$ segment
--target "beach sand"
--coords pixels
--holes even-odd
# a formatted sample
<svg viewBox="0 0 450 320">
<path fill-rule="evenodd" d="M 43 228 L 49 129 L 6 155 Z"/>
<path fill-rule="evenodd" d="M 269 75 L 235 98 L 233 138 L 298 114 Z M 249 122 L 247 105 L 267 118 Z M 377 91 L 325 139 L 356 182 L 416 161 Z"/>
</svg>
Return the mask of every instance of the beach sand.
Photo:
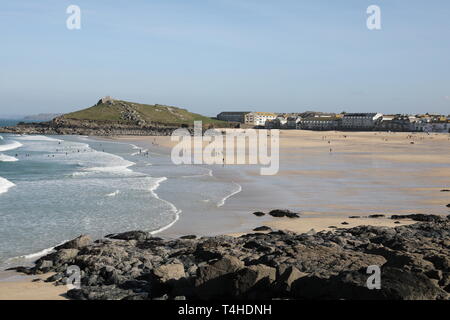
<svg viewBox="0 0 450 320">
<path fill-rule="evenodd" d="M 40 275 L 27 276 L 11 271 L 2 271 L 0 274 L 0 300 L 68 300 L 64 295 L 67 290 L 65 286 L 56 286 L 52 283 L 42 282 L 53 274 L 52 273 Z M 41 281 L 32 281 L 38 279 Z"/>
<path fill-rule="evenodd" d="M 229 199 L 228 207 L 236 212 L 240 207 L 244 218 L 253 211 L 268 211 L 278 208 L 289 209 L 302 213 L 302 219 L 248 218 L 245 230 L 231 230 L 227 233 L 239 234 L 261 225 L 266 225 L 276 229 L 284 229 L 299 232 L 330 230 L 329 226 L 350 227 L 364 224 L 386 226 L 397 226 L 391 219 L 347 219 L 351 215 L 366 216 L 372 214 L 411 214 L 415 213 L 438 214 L 449 214 L 450 210 L 445 207 L 450 201 L 449 194 L 439 191 L 450 187 L 450 134 L 444 134 L 373 132 L 353 132 L 286 130 L 280 130 L 280 171 L 274 176 L 261 177 L 259 168 L 252 166 L 235 166 L 231 163 L 226 164 L 227 171 L 215 170 L 214 175 L 224 181 L 238 182 L 242 187 L 243 191 Z M 169 154 L 171 148 L 177 144 L 170 136 L 158 137 L 124 137 L 113 137 L 114 140 L 163 149 Z M 180 232 L 188 234 L 196 232 L 191 226 L 196 222 L 190 220 L 190 224 L 179 225 Z M 350 225 L 341 225 L 345 220 Z M 402 219 L 401 224 L 410 223 Z"/>
</svg>

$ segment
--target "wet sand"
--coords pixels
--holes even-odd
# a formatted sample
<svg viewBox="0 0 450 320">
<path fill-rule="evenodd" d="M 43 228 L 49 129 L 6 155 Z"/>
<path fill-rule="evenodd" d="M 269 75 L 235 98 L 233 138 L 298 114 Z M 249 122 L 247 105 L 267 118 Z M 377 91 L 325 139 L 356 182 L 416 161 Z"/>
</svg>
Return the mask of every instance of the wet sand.
<svg viewBox="0 0 450 320">
<path fill-rule="evenodd" d="M 409 214 L 418 213 L 447 215 L 450 211 L 446 206 L 450 201 L 450 194 L 439 191 L 450 187 L 450 134 L 367 132 L 328 132 L 293 130 L 281 130 L 280 135 L 280 170 L 276 176 L 260 176 L 259 166 L 239 166 L 228 163 L 224 168 L 214 169 L 214 175 L 225 181 L 238 182 L 242 187 L 242 192 L 228 199 L 226 206 L 235 213 L 237 225 L 240 219 L 247 219 L 246 228 L 266 224 L 275 228 L 283 228 L 295 231 L 323 230 L 332 225 L 338 225 L 351 215 L 366 216 L 372 214 Z M 170 137 L 117 137 L 116 140 L 165 149 L 167 153 L 178 142 L 173 142 Z M 296 221 L 291 220 L 281 221 L 267 217 L 263 219 L 247 216 L 254 211 L 268 211 L 278 208 L 288 209 L 302 213 L 303 219 Z M 359 221 L 350 221 L 350 227 L 358 223 L 365 224 L 393 226 L 393 221 L 388 220 L 363 219 Z M 187 226 L 177 225 L 186 233 L 197 233 L 190 222 Z M 239 233 L 243 231 L 237 227 L 232 230 L 219 230 L 223 233 Z"/>
</svg>

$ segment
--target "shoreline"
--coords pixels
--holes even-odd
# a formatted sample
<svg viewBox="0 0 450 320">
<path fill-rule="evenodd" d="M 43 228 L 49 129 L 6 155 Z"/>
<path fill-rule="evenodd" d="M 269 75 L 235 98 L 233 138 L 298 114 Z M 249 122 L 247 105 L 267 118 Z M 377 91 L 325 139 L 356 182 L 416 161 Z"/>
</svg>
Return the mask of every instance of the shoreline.
<svg viewBox="0 0 450 320">
<path fill-rule="evenodd" d="M 226 168 L 204 168 L 212 171 L 211 175 L 223 182 L 232 183 L 238 183 L 242 189 L 237 193 L 232 192 L 226 199 L 222 208 L 226 214 L 228 223 L 223 225 L 215 224 L 220 227 L 214 230 L 214 224 L 205 222 L 205 215 L 182 216 L 156 234 L 168 239 L 191 234 L 202 235 L 217 235 L 224 234 L 238 236 L 251 233 L 254 227 L 267 226 L 274 230 L 288 230 L 298 233 L 309 233 L 312 229 L 316 232 L 333 230 L 332 226 L 337 229 L 354 227 L 363 225 L 393 227 L 408 225 L 417 223 L 411 220 L 402 220 L 399 225 L 390 219 L 370 219 L 366 218 L 354 219 L 349 219 L 355 212 L 344 206 L 337 204 L 327 208 L 317 205 L 316 209 L 323 212 L 304 210 L 300 210 L 303 214 L 300 219 L 277 218 L 267 217 L 258 218 L 252 215 L 253 211 L 265 211 L 278 208 L 298 210 L 303 204 L 297 205 L 293 202 L 285 207 L 278 205 L 284 198 L 277 203 L 271 203 L 269 199 L 260 199 L 265 186 L 258 185 L 262 179 L 250 168 L 242 168 L 227 165 Z M 417 156 L 415 150 L 410 146 L 402 142 L 404 138 L 400 133 L 389 134 L 389 138 L 394 135 L 396 140 L 386 142 L 387 146 L 371 152 L 372 158 L 395 163 L 430 163 L 429 167 L 423 172 L 414 172 L 414 178 L 421 179 L 426 176 L 431 181 L 436 181 L 434 185 L 427 186 L 415 185 L 403 187 L 408 194 L 425 196 L 426 202 L 426 207 L 433 205 L 441 207 L 448 202 L 446 194 L 438 193 L 440 189 L 448 188 L 446 177 L 450 177 L 450 170 L 438 167 L 434 167 L 430 164 L 449 165 L 449 158 L 445 156 L 445 150 L 439 155 L 431 155 L 425 159 Z M 348 144 L 339 132 L 313 132 L 286 132 L 281 134 L 290 137 L 281 144 L 282 153 L 288 161 L 297 160 L 299 156 L 305 158 L 304 153 L 300 152 L 292 153 L 290 147 L 294 146 L 294 140 L 305 135 L 306 139 L 298 149 L 307 151 L 314 155 L 323 153 L 328 147 L 319 138 L 321 134 L 333 135 L 332 141 L 335 148 L 351 154 L 355 148 L 360 148 L 360 144 L 372 144 L 380 142 L 366 141 L 376 135 L 376 140 L 381 141 L 380 133 L 355 133 L 353 138 L 353 146 Z M 160 137 L 133 137 L 89 137 L 94 139 L 132 144 L 166 156 L 171 145 L 170 138 L 166 136 Z M 333 171 L 321 170 L 293 170 L 289 168 L 280 172 L 277 178 L 290 177 L 311 177 L 315 179 L 339 179 L 344 175 L 337 170 Z M 420 212 L 438 214 L 446 214 L 429 210 L 414 210 L 406 209 L 390 212 L 381 208 L 366 210 L 358 209 L 366 215 L 375 213 L 396 214 L 407 214 Z M 446 143 L 447 135 L 437 136 L 429 137 L 430 145 L 425 146 L 427 151 L 434 145 Z M 399 141 L 412 152 L 412 157 L 394 150 L 399 145 Z M 32 286 L 38 288 L 42 285 L 43 293 L 48 283 L 35 282 Z M 280 192 L 275 189 L 274 194 L 281 195 L 284 189 L 280 188 Z M 17 281 L 17 287 L 25 286 L 21 281 Z M 9 287 L 4 289 L 0 286 L 0 290 L 17 290 Z M 374 168 L 375 171 L 383 172 L 384 168 Z M 365 147 L 358 152 L 367 152 L 367 147 Z M 370 172 L 361 171 L 357 174 L 369 174 Z M 368 155 L 362 153 L 360 158 L 364 159 Z M 206 229 L 209 234 L 202 234 Z M 0 274 L 0 284 L 2 276 L 3 270 Z M 215 219 L 207 215 L 207 219 Z M 342 225 L 343 221 L 349 225 Z M 437 170 L 433 175 L 432 170 Z M 268 184 L 269 188 L 274 185 Z"/>
</svg>

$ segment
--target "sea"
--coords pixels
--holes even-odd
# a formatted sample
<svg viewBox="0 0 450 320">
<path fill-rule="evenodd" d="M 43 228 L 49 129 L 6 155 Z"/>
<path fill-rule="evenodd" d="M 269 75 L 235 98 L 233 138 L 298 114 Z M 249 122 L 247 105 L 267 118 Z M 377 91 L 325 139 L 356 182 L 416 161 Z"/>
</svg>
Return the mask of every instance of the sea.
<svg viewBox="0 0 450 320">
<path fill-rule="evenodd" d="M 231 196 L 240 191 L 240 185 L 215 181 L 211 169 L 199 166 L 174 167 L 166 155 L 153 152 L 128 143 L 94 140 L 84 136 L 51 136 L 0 134 L 0 270 L 8 267 L 28 264 L 51 250 L 57 245 L 83 234 L 88 234 L 95 239 L 113 233 L 134 230 L 144 230 L 157 234 L 168 229 L 177 222 L 182 212 L 178 204 L 196 212 L 201 209 L 191 207 L 193 202 L 205 206 L 201 210 L 207 211 L 208 207 L 219 210 Z"/>
</svg>

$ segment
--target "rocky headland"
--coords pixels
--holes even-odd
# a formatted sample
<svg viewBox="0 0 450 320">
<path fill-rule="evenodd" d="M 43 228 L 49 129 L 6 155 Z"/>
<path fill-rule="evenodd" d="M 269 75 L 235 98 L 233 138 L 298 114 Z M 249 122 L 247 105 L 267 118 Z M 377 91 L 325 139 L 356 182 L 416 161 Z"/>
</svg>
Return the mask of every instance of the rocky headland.
<svg viewBox="0 0 450 320">
<path fill-rule="evenodd" d="M 98 101 L 95 105 L 89 108 L 59 116 L 50 121 L 31 123 L 22 122 L 13 127 L 0 127 L 0 133 L 27 134 L 60 135 L 114 136 L 122 135 L 145 136 L 162 136 L 171 135 L 173 131 L 181 127 L 192 128 L 194 121 L 202 121 L 205 128 L 217 128 L 230 126 L 230 124 L 197 114 L 189 112 L 187 110 L 169 106 L 161 105 L 149 105 L 136 103 L 114 99 L 110 97 L 104 97 Z"/>
<path fill-rule="evenodd" d="M 328 231 L 300 234 L 284 231 L 264 230 L 239 237 L 223 236 L 197 238 L 191 235 L 175 239 L 161 239 L 141 230 L 109 235 L 103 239 L 92 241 L 89 236 L 83 235 L 56 248 L 54 252 L 39 259 L 33 268 L 20 267 L 16 270 L 30 274 L 57 273 L 45 281 L 61 285 L 67 284 L 67 268 L 75 264 L 81 271 L 81 288 L 68 291 L 69 298 L 82 300 L 127 299 L 137 300 L 148 299 L 164 300 L 171 299 L 206 300 L 229 299 L 382 299 L 423 300 L 450 299 L 450 218 L 431 215 L 413 215 L 409 217 L 419 222 L 415 224 L 392 228 L 384 227 L 362 226 L 349 229 L 342 228 Z M 381 270 L 381 288 L 369 290 L 366 282 L 370 276 L 367 272 L 368 266 L 379 266 Z"/>
</svg>

